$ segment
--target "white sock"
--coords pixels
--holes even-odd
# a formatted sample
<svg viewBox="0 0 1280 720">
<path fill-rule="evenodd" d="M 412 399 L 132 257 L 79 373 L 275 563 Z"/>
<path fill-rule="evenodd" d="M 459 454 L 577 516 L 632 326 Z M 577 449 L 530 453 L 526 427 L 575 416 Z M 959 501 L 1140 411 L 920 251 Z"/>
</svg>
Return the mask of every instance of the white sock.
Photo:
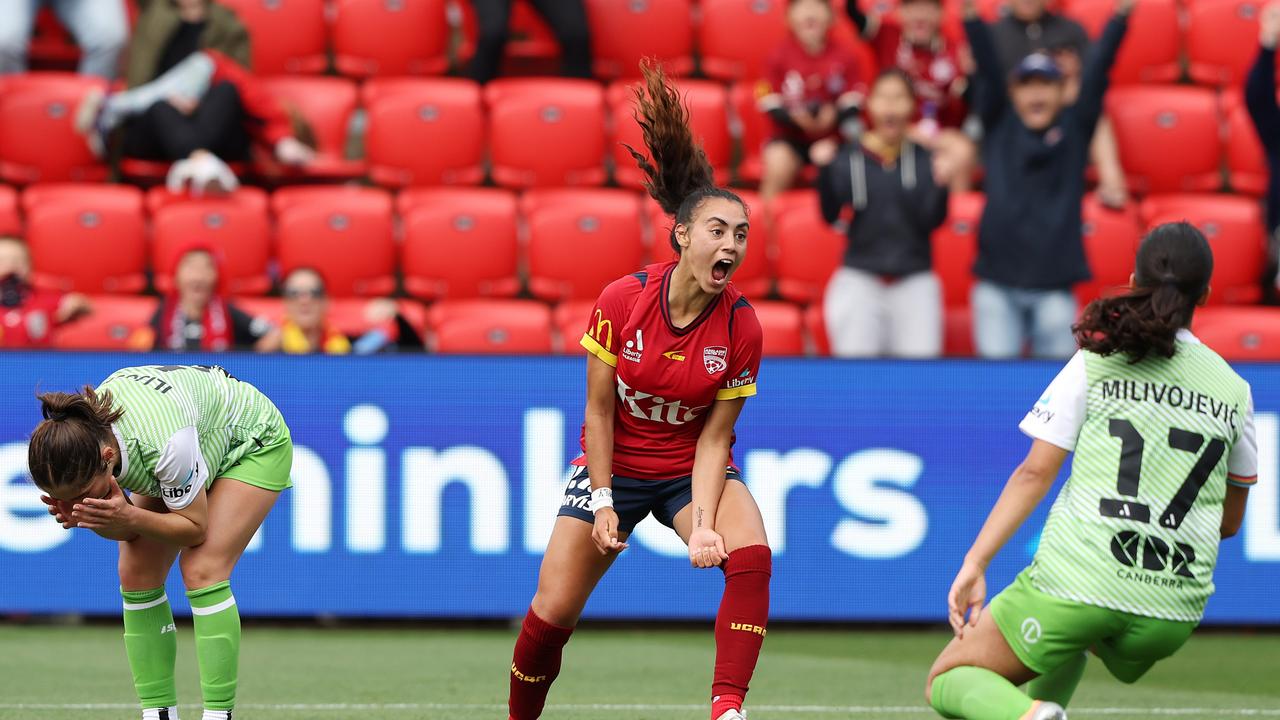
<svg viewBox="0 0 1280 720">
<path fill-rule="evenodd" d="M 232 720 L 232 710 L 216 710 L 204 709 L 202 720 Z"/>
<path fill-rule="evenodd" d="M 179 720 L 178 710 L 177 706 L 163 708 L 152 708 L 144 709 L 142 716 L 143 720 Z"/>
</svg>

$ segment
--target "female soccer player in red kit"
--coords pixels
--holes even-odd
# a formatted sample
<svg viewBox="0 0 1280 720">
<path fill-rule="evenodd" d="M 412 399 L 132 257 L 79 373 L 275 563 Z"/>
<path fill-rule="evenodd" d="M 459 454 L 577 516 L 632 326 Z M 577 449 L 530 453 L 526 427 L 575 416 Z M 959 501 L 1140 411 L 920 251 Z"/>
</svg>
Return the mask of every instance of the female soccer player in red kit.
<svg viewBox="0 0 1280 720">
<path fill-rule="evenodd" d="M 509 697 L 510 720 L 537 719 L 560 668 L 562 651 L 592 590 L 622 550 L 633 527 L 649 514 L 676 531 L 688 546 L 691 563 L 698 568 L 722 567 L 726 584 L 715 627 L 716 648 L 711 715 L 714 720 L 742 720 L 741 709 L 767 627 L 771 557 L 761 515 L 731 458 L 735 424 L 746 398 L 755 394 L 762 336 L 753 308 L 728 281 L 747 253 L 748 211 L 740 197 L 714 185 L 712 170 L 688 127 L 687 111 L 659 68 L 642 65 L 645 87 L 637 90 L 638 117 L 652 162 L 628 147 L 647 177 L 646 189 L 675 220 L 669 239 L 679 259 L 652 265 L 607 285 L 598 300 L 581 343 L 588 351 L 587 398 L 579 469 L 571 478 L 540 571 L 538 587 L 515 647 Z"/>
</svg>

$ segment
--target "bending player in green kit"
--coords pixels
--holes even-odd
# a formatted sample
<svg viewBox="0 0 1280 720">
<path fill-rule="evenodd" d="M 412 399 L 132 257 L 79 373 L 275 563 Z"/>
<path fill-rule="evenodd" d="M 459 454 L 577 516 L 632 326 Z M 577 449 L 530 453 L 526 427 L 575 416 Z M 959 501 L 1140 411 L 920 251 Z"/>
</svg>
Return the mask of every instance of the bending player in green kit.
<svg viewBox="0 0 1280 720">
<path fill-rule="evenodd" d="M 1087 650 L 1097 655 L 1117 679 L 1131 684 L 1183 645 L 1201 619 L 1210 594 L 1220 539 L 1236 534 L 1242 522 L 1249 487 L 1256 482 L 1257 456 L 1250 386 L 1188 330 L 1195 308 L 1207 299 L 1214 260 L 1204 236 L 1190 224 L 1159 225 L 1141 242 L 1129 293 L 1092 302 L 1075 329 L 1081 347 L 1019 426 L 1033 441 L 1030 452 L 1012 476 L 965 559 L 948 595 L 949 617 L 956 635 L 931 668 L 926 695 L 943 717 L 976 720 L 1053 720 L 1066 718 L 1065 708 L 1083 674 Z M 1074 452 L 1071 474 L 1052 507 L 1032 564 L 983 611 L 986 567 L 1048 492 L 1068 454 Z M 1030 682 L 1026 695 L 1016 686 Z"/>
<path fill-rule="evenodd" d="M 231 571 L 290 479 L 293 452 L 289 430 L 276 406 L 252 385 L 238 381 L 221 368 L 202 366 L 144 366 L 118 370 L 97 387 L 74 394 L 55 392 L 39 395 L 44 419 L 35 429 L 29 443 L 29 470 L 51 513 L 65 528 L 84 527 L 119 543 L 119 576 L 124 605 L 125 644 L 144 720 L 178 720 L 174 672 L 177 644 L 173 617 L 163 584 L 177 558 L 192 609 L 204 707 L 203 720 L 230 720 L 235 701 L 241 629 L 239 615 L 229 582 Z"/>
</svg>

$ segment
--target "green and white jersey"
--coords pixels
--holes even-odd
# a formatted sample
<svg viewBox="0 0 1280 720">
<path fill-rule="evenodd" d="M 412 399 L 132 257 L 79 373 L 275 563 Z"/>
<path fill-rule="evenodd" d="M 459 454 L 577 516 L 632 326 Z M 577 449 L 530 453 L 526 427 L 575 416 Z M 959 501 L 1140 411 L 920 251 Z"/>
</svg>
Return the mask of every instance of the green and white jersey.
<svg viewBox="0 0 1280 720">
<path fill-rule="evenodd" d="M 119 486 L 138 494 L 162 498 L 170 509 L 182 509 L 192 502 L 203 487 L 255 449 L 266 446 L 289 432 L 280 413 L 271 400 L 250 384 L 237 380 L 217 366 L 144 366 L 119 369 L 100 384 L 97 391 L 111 391 L 114 406 L 125 413 L 112 428 L 122 451 Z"/>
<path fill-rule="evenodd" d="M 1185 330 L 1179 332 L 1176 353 L 1172 358 L 1149 357 L 1134 365 L 1122 354 L 1105 357 L 1085 351 L 1077 352 L 1019 426 L 1026 434 L 1074 453 L 1070 476 L 1053 505 L 1029 574 L 1036 589 L 1058 597 L 1148 617 L 1198 623 L 1211 593 L 1227 484 L 1252 485 L 1257 477 L 1257 454 L 1250 387 L 1220 357 Z"/>
</svg>

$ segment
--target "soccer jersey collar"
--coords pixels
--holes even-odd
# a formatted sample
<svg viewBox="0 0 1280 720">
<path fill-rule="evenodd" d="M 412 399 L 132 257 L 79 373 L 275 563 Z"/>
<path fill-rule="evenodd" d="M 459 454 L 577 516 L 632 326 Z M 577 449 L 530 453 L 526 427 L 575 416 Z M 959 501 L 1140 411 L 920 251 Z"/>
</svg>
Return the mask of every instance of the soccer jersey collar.
<svg viewBox="0 0 1280 720">
<path fill-rule="evenodd" d="M 1201 342 L 1188 328 L 1182 328 L 1177 331 L 1176 340 L 1192 344 L 1201 344 Z"/>
<path fill-rule="evenodd" d="M 677 336 L 683 336 L 694 330 L 714 312 L 717 305 L 721 302 L 723 293 L 711 300 L 698 316 L 687 325 L 682 328 L 675 325 L 672 319 L 669 306 L 669 285 L 677 264 L 673 263 L 664 274 L 659 289 L 659 306 L 661 314 L 670 332 Z"/>
<path fill-rule="evenodd" d="M 116 439 L 120 449 L 120 473 L 117 479 L 126 477 L 128 470 L 128 454 L 127 445 L 125 439 L 115 424 L 112 424 L 111 429 Z"/>
</svg>

